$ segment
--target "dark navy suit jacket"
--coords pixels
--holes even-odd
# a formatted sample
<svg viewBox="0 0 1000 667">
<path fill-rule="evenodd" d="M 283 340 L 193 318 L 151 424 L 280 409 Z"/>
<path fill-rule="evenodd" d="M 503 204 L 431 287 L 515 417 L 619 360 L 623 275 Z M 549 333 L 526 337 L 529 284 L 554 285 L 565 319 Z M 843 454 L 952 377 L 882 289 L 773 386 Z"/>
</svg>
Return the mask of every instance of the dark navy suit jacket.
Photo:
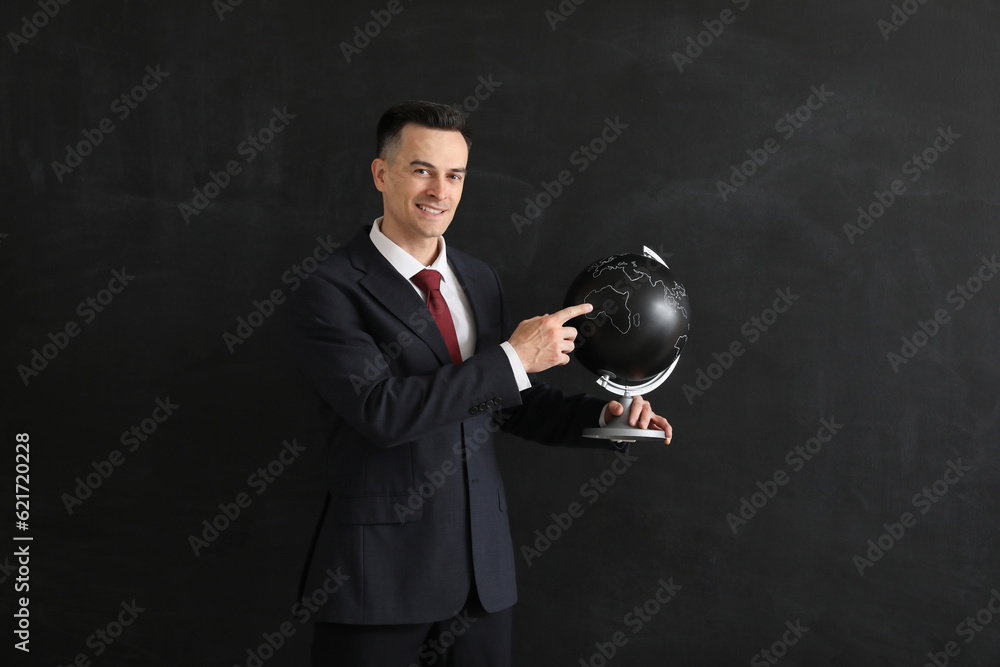
<svg viewBox="0 0 1000 667">
<path fill-rule="evenodd" d="M 318 391 L 328 410 L 328 448 L 324 472 L 327 490 L 325 506 L 308 559 L 301 593 L 307 596 L 320 589 L 332 570 L 350 577 L 313 620 L 358 624 L 406 624 L 442 620 L 462 610 L 473 580 L 486 611 L 502 610 L 516 602 L 515 567 L 503 485 L 494 452 L 494 434 L 500 429 L 547 444 L 607 446 L 580 438 L 581 428 L 597 425 L 604 401 L 584 395 L 569 396 L 539 383 L 519 393 L 507 356 L 499 345 L 512 332 L 500 282 L 493 268 L 449 246 L 448 259 L 471 303 L 477 334 L 475 354 L 460 364 L 452 364 L 443 338 L 422 299 L 371 243 L 368 228 L 324 262 L 289 301 L 294 343 L 303 373 Z"/>
</svg>

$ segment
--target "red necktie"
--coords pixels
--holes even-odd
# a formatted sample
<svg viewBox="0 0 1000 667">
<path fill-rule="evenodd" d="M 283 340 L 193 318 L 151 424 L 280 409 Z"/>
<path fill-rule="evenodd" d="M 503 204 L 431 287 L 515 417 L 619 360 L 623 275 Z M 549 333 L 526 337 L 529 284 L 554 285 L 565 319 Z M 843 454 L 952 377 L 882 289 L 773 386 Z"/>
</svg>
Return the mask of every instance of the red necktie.
<svg viewBox="0 0 1000 667">
<path fill-rule="evenodd" d="M 453 362 L 457 364 L 463 362 L 452 317 L 446 302 L 440 290 L 441 275 L 438 271 L 431 269 L 424 269 L 412 277 L 412 281 L 427 295 L 426 304 L 436 322 L 449 351 Z"/>
</svg>

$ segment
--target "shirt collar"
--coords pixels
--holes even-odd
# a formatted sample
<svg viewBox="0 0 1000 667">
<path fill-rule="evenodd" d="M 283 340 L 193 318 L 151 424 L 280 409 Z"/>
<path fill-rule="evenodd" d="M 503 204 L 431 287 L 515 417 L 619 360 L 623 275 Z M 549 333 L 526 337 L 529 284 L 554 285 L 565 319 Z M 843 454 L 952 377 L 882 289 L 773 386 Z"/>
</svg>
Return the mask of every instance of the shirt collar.
<svg viewBox="0 0 1000 667">
<path fill-rule="evenodd" d="M 446 244 L 443 237 L 439 237 L 439 251 L 436 259 L 430 266 L 426 267 L 381 232 L 380 227 L 382 216 L 373 221 L 370 237 L 374 245 L 386 259 L 402 276 L 408 280 L 425 268 L 431 268 L 440 272 L 445 280 L 451 275 L 447 262 L 446 249 Z"/>
</svg>

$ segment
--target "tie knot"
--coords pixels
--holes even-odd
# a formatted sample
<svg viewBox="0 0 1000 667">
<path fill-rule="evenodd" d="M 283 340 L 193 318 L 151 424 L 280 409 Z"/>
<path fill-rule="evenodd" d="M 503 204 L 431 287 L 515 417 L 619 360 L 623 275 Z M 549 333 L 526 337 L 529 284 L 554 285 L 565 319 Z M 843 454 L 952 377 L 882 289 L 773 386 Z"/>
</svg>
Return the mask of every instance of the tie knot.
<svg viewBox="0 0 1000 667">
<path fill-rule="evenodd" d="M 413 276 L 412 280 L 418 287 L 426 293 L 435 290 L 439 290 L 442 276 L 438 271 L 431 269 L 424 269 Z"/>
</svg>

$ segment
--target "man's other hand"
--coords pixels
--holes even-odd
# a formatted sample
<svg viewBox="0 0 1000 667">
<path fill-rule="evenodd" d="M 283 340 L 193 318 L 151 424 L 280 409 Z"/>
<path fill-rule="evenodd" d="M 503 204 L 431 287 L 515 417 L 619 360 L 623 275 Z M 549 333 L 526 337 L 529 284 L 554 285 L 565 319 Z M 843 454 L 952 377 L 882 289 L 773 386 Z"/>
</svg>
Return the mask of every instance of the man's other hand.
<svg viewBox="0 0 1000 667">
<path fill-rule="evenodd" d="M 672 436 L 672 427 L 665 418 L 654 413 L 650 403 L 637 394 L 633 398 L 629 418 L 629 425 L 643 429 L 655 429 L 664 431 L 666 444 L 670 444 Z M 607 404 L 604 414 L 605 423 L 610 422 L 612 418 L 621 415 L 624 409 L 621 403 L 612 401 Z"/>
</svg>

